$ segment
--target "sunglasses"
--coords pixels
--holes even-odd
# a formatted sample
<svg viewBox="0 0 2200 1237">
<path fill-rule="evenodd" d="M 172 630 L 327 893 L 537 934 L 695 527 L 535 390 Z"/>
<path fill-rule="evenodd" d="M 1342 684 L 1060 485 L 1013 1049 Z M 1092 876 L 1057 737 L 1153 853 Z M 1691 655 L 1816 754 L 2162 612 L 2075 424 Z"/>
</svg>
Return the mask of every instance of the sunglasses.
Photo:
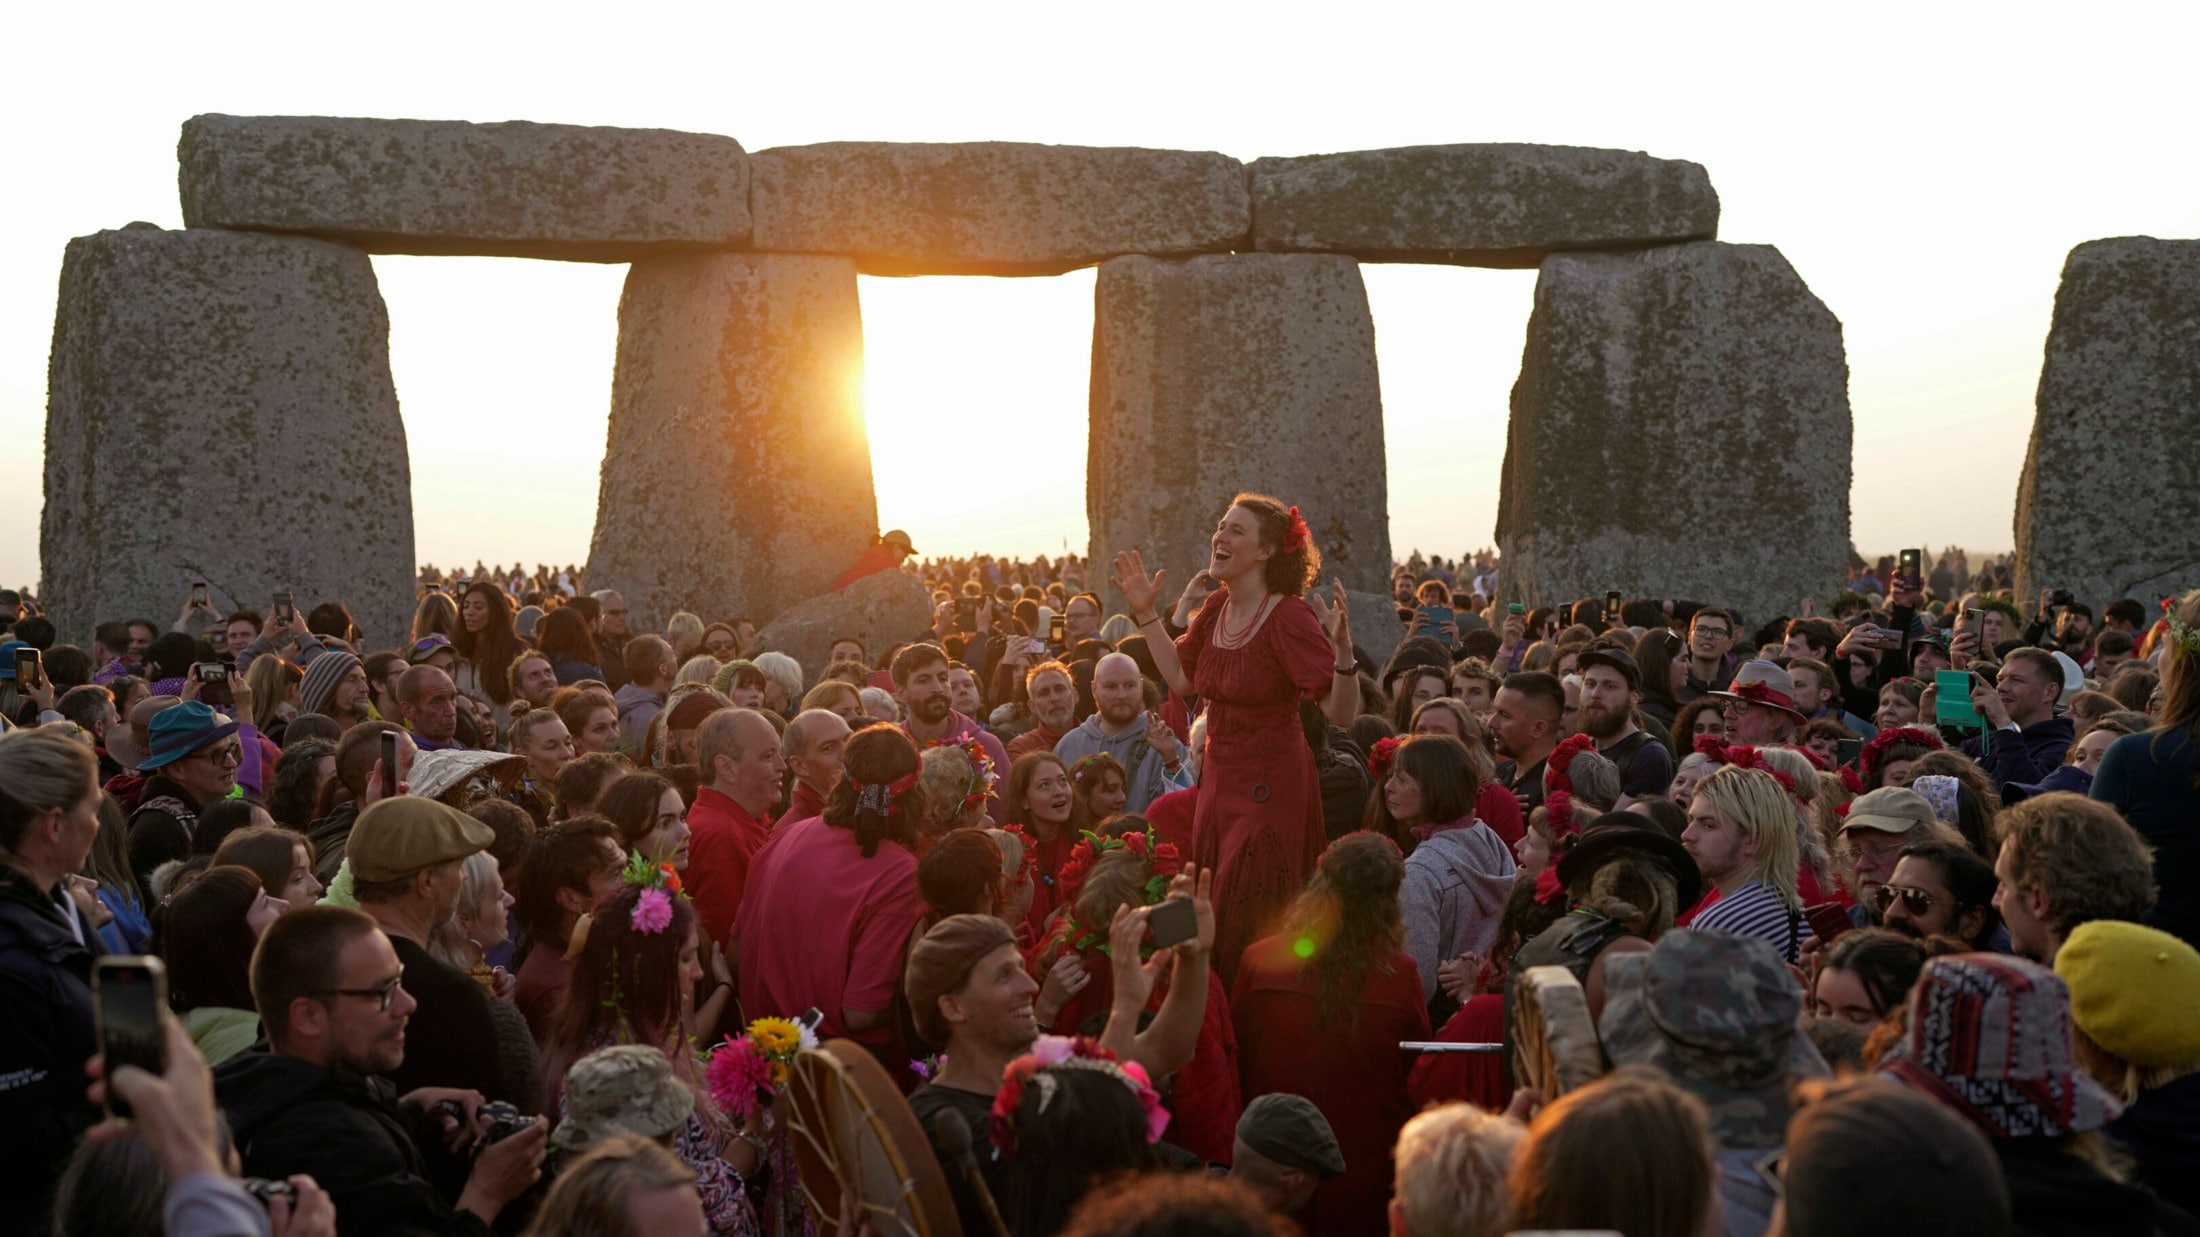
<svg viewBox="0 0 2200 1237">
<path fill-rule="evenodd" d="M 445 635 L 436 632 L 412 643 L 411 650 L 416 653 L 426 652 L 437 649 L 452 647 L 452 641 Z"/>
<path fill-rule="evenodd" d="M 1913 915 L 1923 915 L 1941 901 L 1923 889 L 1882 884 L 1875 893 L 1876 904 L 1883 913 L 1899 898 L 1907 911 Z"/>
</svg>

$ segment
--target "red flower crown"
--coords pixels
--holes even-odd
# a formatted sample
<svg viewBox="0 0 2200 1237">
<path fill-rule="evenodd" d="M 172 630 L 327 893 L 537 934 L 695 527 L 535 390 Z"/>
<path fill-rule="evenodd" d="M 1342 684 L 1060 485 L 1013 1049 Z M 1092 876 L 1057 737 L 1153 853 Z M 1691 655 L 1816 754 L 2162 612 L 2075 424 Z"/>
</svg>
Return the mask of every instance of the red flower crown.
<svg viewBox="0 0 2200 1237">
<path fill-rule="evenodd" d="M 976 737 L 972 736 L 958 742 L 948 739 L 933 740 L 925 745 L 926 749 L 941 747 L 954 747 L 960 749 L 969 759 L 974 772 L 962 803 L 960 814 L 967 815 L 985 806 L 997 779 L 997 772 L 991 760 Z"/>
<path fill-rule="evenodd" d="M 1697 753 L 1705 755 L 1716 764 L 1761 771 L 1771 775 L 1791 796 L 1796 790 L 1796 780 L 1793 775 L 1772 765 L 1764 759 L 1759 749 L 1748 745 L 1725 745 L 1714 736 L 1704 735 L 1697 738 L 1695 748 Z"/>
<path fill-rule="evenodd" d="M 1570 766 L 1577 755 L 1594 749 L 1594 739 L 1585 733 L 1577 733 L 1566 738 L 1551 753 L 1546 761 L 1547 778 L 1559 789 L 1571 790 Z"/>
<path fill-rule="evenodd" d="M 1022 845 L 1022 855 L 1017 876 L 1018 880 L 1036 880 L 1038 873 L 1038 860 L 1036 843 L 1021 825 L 1014 824 L 996 826 L 1002 831 L 1019 839 Z"/>
<path fill-rule="evenodd" d="M 1287 528 L 1281 543 L 1281 551 L 1288 554 L 1300 552 L 1308 545 L 1310 538 L 1310 530 L 1301 515 L 1298 506 L 1289 507 Z"/>
<path fill-rule="evenodd" d="M 1115 837 L 1104 837 L 1091 831 L 1081 831 L 1080 840 L 1057 872 L 1056 880 L 1063 905 L 1073 905 L 1088 871 L 1104 852 L 1121 849 L 1148 860 L 1153 873 L 1146 886 L 1149 905 L 1165 896 L 1168 882 L 1178 874 L 1182 866 L 1180 852 L 1174 844 L 1159 841 L 1153 827 L 1149 824 L 1142 830 L 1134 830 Z"/>
<path fill-rule="evenodd" d="M 1881 764 L 1887 751 L 1896 745 L 1912 745 L 1934 750 L 1940 749 L 1945 745 L 1936 733 L 1919 727 L 1899 727 L 1881 731 L 1861 749 L 1856 764 L 1859 776 L 1854 788 L 1861 794 L 1865 782 Z"/>
<path fill-rule="evenodd" d="M 1379 784 L 1385 780 L 1392 766 L 1397 750 L 1406 742 L 1405 738 L 1393 736 L 1378 739 L 1374 745 L 1368 759 L 1368 769 L 1374 780 Z"/>
<path fill-rule="evenodd" d="M 1002 1151 L 1014 1151 L 1014 1119 L 1027 1089 L 1036 1085 L 1041 1092 L 1040 1107 L 1042 1114 L 1053 1100 L 1058 1081 L 1045 1072 L 1051 1069 L 1078 1069 L 1106 1074 L 1127 1086 L 1138 1099 L 1145 1114 L 1147 1142 L 1157 1143 L 1171 1120 L 1142 1066 L 1134 1061 L 1122 1062 L 1094 1041 L 1084 1037 L 1041 1036 L 1031 1051 L 1008 1064 L 988 1115 L 990 1141 Z"/>
</svg>

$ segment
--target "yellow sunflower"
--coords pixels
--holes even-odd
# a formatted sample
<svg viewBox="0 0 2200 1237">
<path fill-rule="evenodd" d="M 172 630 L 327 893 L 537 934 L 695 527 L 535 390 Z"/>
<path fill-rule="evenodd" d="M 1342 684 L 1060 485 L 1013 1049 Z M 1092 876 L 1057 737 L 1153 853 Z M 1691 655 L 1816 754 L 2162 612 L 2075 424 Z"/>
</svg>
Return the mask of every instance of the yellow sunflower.
<svg viewBox="0 0 2200 1237">
<path fill-rule="evenodd" d="M 799 1049 L 801 1042 L 800 1030 L 792 1020 L 773 1017 L 755 1019 L 748 1027 L 748 1034 L 760 1052 L 770 1058 L 780 1061 L 789 1057 Z"/>
</svg>

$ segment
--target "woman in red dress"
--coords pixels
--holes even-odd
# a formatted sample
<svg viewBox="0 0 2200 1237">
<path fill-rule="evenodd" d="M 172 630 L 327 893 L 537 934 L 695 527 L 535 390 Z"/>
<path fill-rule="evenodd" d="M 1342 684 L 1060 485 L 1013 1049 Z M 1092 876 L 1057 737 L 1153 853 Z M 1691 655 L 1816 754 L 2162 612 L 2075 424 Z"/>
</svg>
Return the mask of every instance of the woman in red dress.
<svg viewBox="0 0 2200 1237">
<path fill-rule="evenodd" d="M 1405 865 L 1394 842 L 1364 830 L 1341 837 L 1323 853 L 1317 874 L 1290 911 L 1284 932 L 1252 944 L 1244 955 L 1233 990 L 1231 1017 L 1237 1031 L 1243 1101 L 1276 1092 L 1304 1095 L 1330 1119 L 1347 1171 L 1320 1184 L 1304 1217 L 1306 1231 L 1328 1237 L 1386 1234 L 1393 1170 L 1391 1152 L 1400 1130 L 1416 1110 L 1408 1094 L 1409 1057 L 1398 1044 L 1428 1039 L 1430 1024 L 1416 964 L 1404 951 L 1400 892 Z"/>
<path fill-rule="evenodd" d="M 1137 550 L 1116 554 L 1114 579 L 1170 688 L 1204 706 L 1207 725 L 1193 829 L 1193 862 L 1215 870 L 1218 935 L 1214 957 L 1226 983 L 1231 980 L 1244 946 L 1272 927 L 1315 869 L 1326 836 L 1316 770 L 1297 709 L 1301 699 L 1319 702 L 1334 723 L 1346 726 L 1358 711 L 1359 693 L 1343 586 L 1336 582 L 1333 605 L 1306 595 L 1320 568 L 1320 556 L 1298 511 L 1263 495 L 1239 494 L 1217 524 L 1206 574 L 1219 584 L 1219 598 L 1205 598 L 1184 637 L 1165 641 L 1156 608 L 1164 572 L 1148 575 Z M 1189 590 L 1179 608 L 1202 600 Z"/>
</svg>

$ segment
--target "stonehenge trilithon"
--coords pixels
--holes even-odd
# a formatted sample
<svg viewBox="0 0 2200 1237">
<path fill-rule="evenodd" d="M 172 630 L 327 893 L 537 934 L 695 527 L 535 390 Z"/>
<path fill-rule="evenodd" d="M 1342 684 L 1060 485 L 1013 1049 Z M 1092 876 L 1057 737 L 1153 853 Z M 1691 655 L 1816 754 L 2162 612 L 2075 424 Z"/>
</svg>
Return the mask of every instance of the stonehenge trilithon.
<svg viewBox="0 0 2200 1237">
<path fill-rule="evenodd" d="M 1391 565 L 1382 420 L 1372 321 L 1357 262 L 1332 255 L 1235 254 L 1170 261 L 1128 256 L 1102 264 L 1097 281 L 1087 491 L 1092 556 L 1103 564 L 1118 550 L 1141 549 L 1150 568 L 1166 568 L 1171 591 L 1207 565 L 1209 536 L 1233 491 L 1266 491 L 1299 505 L 1325 558 L 1323 577 L 1340 576 L 1350 588 L 1386 593 Z"/>
<path fill-rule="evenodd" d="M 187 226 L 320 234 L 381 253 L 496 255 L 622 261 L 664 250 L 737 247 L 749 236 L 748 157 L 730 137 L 669 131 L 563 125 L 337 118 L 201 115 L 186 122 L 179 145 L 181 195 Z"/>
<path fill-rule="evenodd" d="M 865 274 L 1057 274 L 1118 255 L 1184 255 L 1240 248 L 1251 223 L 1244 167 L 1237 160 L 1211 152 L 1082 147 L 1000 142 L 930 144 L 839 142 L 762 151 L 754 156 L 754 248 L 767 251 L 831 253 L 854 257 Z"/>
<path fill-rule="evenodd" d="M 215 606 L 266 609 L 277 591 L 292 590 L 301 606 L 336 597 L 347 601 L 371 648 L 395 646 L 410 630 L 414 541 L 407 447 L 388 364 L 386 313 L 368 257 L 355 249 L 311 239 L 134 225 L 72 240 L 64 258 L 50 368 L 41 551 L 45 602 L 66 640 L 79 640 L 99 619 L 147 617 L 165 631 L 196 581 L 207 581 Z"/>
<path fill-rule="evenodd" d="M 2200 462 L 2191 445 L 2200 434 L 2200 241 L 2128 237 L 2087 242 L 2072 251 L 2062 272 L 2037 393 L 2036 416 L 2020 481 L 2015 512 L 2016 594 L 2021 606 L 2046 588 L 2066 588 L 2091 605 L 2128 596 L 2149 604 L 2200 579 Z"/>
<path fill-rule="evenodd" d="M 862 409 L 862 341 L 855 265 L 845 258 L 717 253 L 636 261 L 622 293 L 612 406 L 588 579 L 623 591 L 639 628 L 659 627 L 673 611 L 686 608 L 717 618 L 740 614 L 762 624 L 804 599 L 826 591 L 870 544 L 878 528 Z"/>
<path fill-rule="evenodd" d="M 1253 247 L 1266 251 L 1340 252 L 1371 260 L 1428 262 L 1495 267 L 1532 267 L 1551 251 L 1637 246 L 1715 237 L 1720 204 L 1702 165 L 1626 151 L 1517 144 L 1481 144 L 1414 147 L 1256 160 L 1250 167 L 1255 222 Z"/>
<path fill-rule="evenodd" d="M 1692 598 L 1737 606 L 1750 623 L 1793 612 L 1803 595 L 1823 595 L 1841 581 L 1848 551 L 1851 429 L 1841 325 L 1772 246 L 1703 242 L 1625 253 L 1552 255 L 1541 266 L 1520 377 L 1513 391 L 1497 528 L 1506 601 L 1553 605 L 1616 588 L 1631 596 Z"/>
</svg>

